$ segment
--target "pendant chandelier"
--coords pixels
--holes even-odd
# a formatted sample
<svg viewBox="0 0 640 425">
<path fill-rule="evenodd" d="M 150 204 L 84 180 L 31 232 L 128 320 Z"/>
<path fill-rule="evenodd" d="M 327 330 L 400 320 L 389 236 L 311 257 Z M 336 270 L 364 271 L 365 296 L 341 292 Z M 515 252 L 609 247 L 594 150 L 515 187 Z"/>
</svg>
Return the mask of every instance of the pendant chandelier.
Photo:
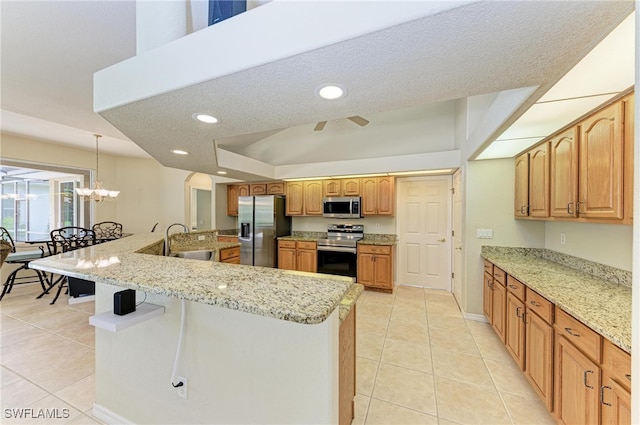
<svg viewBox="0 0 640 425">
<path fill-rule="evenodd" d="M 95 182 L 92 188 L 76 188 L 75 192 L 81 197 L 88 200 L 92 200 L 96 202 L 100 202 L 104 200 L 116 198 L 119 195 L 120 191 L 109 190 L 104 188 L 102 184 L 99 180 L 99 166 L 98 143 L 99 138 L 103 136 L 98 134 L 94 134 L 96 141 L 96 175 Z"/>
</svg>

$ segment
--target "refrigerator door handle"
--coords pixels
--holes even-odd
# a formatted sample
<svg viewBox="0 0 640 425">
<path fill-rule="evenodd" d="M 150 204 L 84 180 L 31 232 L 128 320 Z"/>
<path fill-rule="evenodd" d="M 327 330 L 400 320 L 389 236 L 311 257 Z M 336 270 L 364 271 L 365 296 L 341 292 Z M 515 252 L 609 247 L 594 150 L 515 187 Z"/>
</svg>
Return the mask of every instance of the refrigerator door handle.
<svg viewBox="0 0 640 425">
<path fill-rule="evenodd" d="M 241 223 L 240 230 L 240 236 L 239 236 L 241 239 L 250 240 L 250 223 Z"/>
</svg>

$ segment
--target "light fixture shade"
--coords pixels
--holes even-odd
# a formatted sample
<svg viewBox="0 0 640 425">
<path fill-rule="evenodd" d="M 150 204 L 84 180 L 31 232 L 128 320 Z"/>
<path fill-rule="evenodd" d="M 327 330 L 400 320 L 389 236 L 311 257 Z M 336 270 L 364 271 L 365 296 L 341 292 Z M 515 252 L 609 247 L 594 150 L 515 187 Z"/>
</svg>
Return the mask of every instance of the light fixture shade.
<svg viewBox="0 0 640 425">
<path fill-rule="evenodd" d="M 109 191 L 109 192 L 108 196 L 112 198 L 116 198 L 119 195 L 120 191 Z"/>
<path fill-rule="evenodd" d="M 98 134 L 94 134 L 96 141 L 96 180 L 94 183 L 93 188 L 76 188 L 75 190 L 76 194 L 84 198 L 87 198 L 96 202 L 100 202 L 106 199 L 115 198 L 119 195 L 119 191 L 110 190 L 103 187 L 101 182 L 98 180 L 99 174 L 99 162 L 98 139 L 103 136 Z"/>
</svg>

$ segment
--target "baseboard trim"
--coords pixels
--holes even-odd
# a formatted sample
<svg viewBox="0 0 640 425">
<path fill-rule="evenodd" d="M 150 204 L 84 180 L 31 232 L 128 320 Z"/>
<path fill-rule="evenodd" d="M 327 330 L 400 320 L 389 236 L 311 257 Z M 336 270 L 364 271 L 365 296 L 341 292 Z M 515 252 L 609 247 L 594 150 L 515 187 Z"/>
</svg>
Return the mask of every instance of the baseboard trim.
<svg viewBox="0 0 640 425">
<path fill-rule="evenodd" d="M 88 296 L 76 297 L 70 297 L 68 301 L 69 306 L 70 305 L 77 304 L 88 302 L 95 301 L 95 295 L 86 295 Z"/>
<path fill-rule="evenodd" d="M 94 402 L 93 406 L 92 415 L 96 418 L 105 423 L 109 425 L 134 425 L 134 423 L 123 417 L 115 413 L 109 409 Z"/>
<path fill-rule="evenodd" d="M 463 317 L 467 320 L 471 320 L 479 322 L 489 323 L 487 319 L 484 315 L 478 314 L 467 313 L 463 313 Z"/>
</svg>

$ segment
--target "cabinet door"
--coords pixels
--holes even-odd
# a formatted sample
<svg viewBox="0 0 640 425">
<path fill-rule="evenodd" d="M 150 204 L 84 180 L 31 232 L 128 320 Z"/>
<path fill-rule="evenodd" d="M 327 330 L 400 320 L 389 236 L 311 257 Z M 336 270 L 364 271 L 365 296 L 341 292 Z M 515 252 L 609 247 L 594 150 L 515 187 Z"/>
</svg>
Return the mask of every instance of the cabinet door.
<svg viewBox="0 0 640 425">
<path fill-rule="evenodd" d="M 514 217 L 528 217 L 529 197 L 529 157 L 528 152 L 517 157 L 515 161 L 515 186 Z"/>
<path fill-rule="evenodd" d="M 307 272 L 317 273 L 317 251 L 313 250 L 299 249 L 297 252 L 297 270 Z"/>
<path fill-rule="evenodd" d="M 292 182 L 286 182 L 286 216 L 298 216 L 303 215 L 304 210 L 303 207 L 303 182 L 299 181 Z"/>
<path fill-rule="evenodd" d="M 624 219 L 626 223 L 632 223 L 633 215 L 633 195 L 634 163 L 633 159 L 634 151 L 634 115 L 635 117 L 634 95 L 632 94 L 623 99 L 625 113 L 624 130 L 624 212 Z"/>
<path fill-rule="evenodd" d="M 569 129 L 552 139 L 550 143 L 550 215 L 553 217 L 576 217 L 576 204 L 578 196 L 578 126 Z"/>
<path fill-rule="evenodd" d="M 527 308 L 525 320 L 526 324 L 525 359 L 525 375 L 531 384 L 533 388 L 543 400 L 548 410 L 552 412 L 553 400 L 553 339 L 554 337 L 553 328 L 536 314 Z"/>
<path fill-rule="evenodd" d="M 342 196 L 342 189 L 341 180 L 337 179 L 329 179 L 327 180 L 323 180 L 323 195 L 326 197 L 337 197 Z"/>
<path fill-rule="evenodd" d="M 377 179 L 374 177 L 369 177 L 365 178 L 362 178 L 362 209 L 363 215 L 373 215 L 377 214 Z"/>
<path fill-rule="evenodd" d="M 515 294 L 508 291 L 506 301 L 506 321 L 505 344 L 507 349 L 517 363 L 521 370 L 524 370 L 525 348 L 525 324 L 523 319 L 523 315 L 525 310 L 524 303 L 517 298 Z"/>
<path fill-rule="evenodd" d="M 227 185 L 227 216 L 238 216 L 238 185 Z"/>
<path fill-rule="evenodd" d="M 630 392 L 611 378 L 608 374 L 603 371 L 603 383 L 601 401 L 602 425 L 631 425 L 631 407 Z"/>
<path fill-rule="evenodd" d="M 284 182 L 274 182 L 272 183 L 268 183 L 267 186 L 267 194 L 274 195 L 284 195 L 285 193 L 285 187 Z"/>
<path fill-rule="evenodd" d="M 339 416 L 338 425 L 350 425 L 354 417 L 354 398 L 356 393 L 355 378 L 355 335 L 356 315 L 355 304 L 340 325 L 339 332 Z"/>
<path fill-rule="evenodd" d="M 343 196 L 360 196 L 360 178 L 351 178 L 347 179 L 342 179 L 342 192 Z"/>
<path fill-rule="evenodd" d="M 506 288 L 502 285 L 496 282 L 494 277 L 493 291 L 492 312 L 492 318 L 491 322 L 495 331 L 502 341 L 505 342 L 506 314 L 505 316 L 506 300 Z"/>
<path fill-rule="evenodd" d="M 357 282 L 363 285 L 368 286 L 372 286 L 374 283 L 374 270 L 373 261 L 374 255 L 368 254 L 358 253 L 357 258 Z"/>
<path fill-rule="evenodd" d="M 549 217 L 549 166 L 548 143 L 545 143 L 529 151 L 529 217 Z"/>
<path fill-rule="evenodd" d="M 483 305 L 483 312 L 485 316 L 491 324 L 492 318 L 493 288 L 492 290 L 493 282 L 493 277 L 489 274 L 485 272 L 484 275 Z"/>
<path fill-rule="evenodd" d="M 385 177 L 379 177 L 377 180 L 377 215 L 393 215 L 394 213 L 395 200 L 394 177 L 390 176 Z"/>
<path fill-rule="evenodd" d="M 238 189 L 238 196 L 250 196 L 250 185 L 248 184 L 240 184 L 242 185 L 237 185 Z"/>
<path fill-rule="evenodd" d="M 303 181 L 304 191 L 304 215 L 322 215 L 322 181 Z"/>
<path fill-rule="evenodd" d="M 261 184 L 251 184 L 250 189 L 251 196 L 252 195 L 263 195 L 267 194 L 267 186 L 266 182 Z"/>
<path fill-rule="evenodd" d="M 623 155 L 623 102 L 616 103 L 600 111 L 580 124 L 581 130 L 579 156 L 579 203 L 578 214 L 584 218 L 623 219 Z"/>
<path fill-rule="evenodd" d="M 278 268 L 281 269 L 292 270 L 296 270 L 297 265 L 296 261 L 296 257 L 297 257 L 295 248 L 279 248 L 278 253 Z"/>
<path fill-rule="evenodd" d="M 555 406 L 557 423 L 562 424 L 599 425 L 599 410 L 600 368 L 567 340 L 563 336 L 559 336 L 556 347 L 556 382 L 555 387 L 556 391 Z"/>
<path fill-rule="evenodd" d="M 374 275 L 374 285 L 381 288 L 390 289 L 393 287 L 393 278 L 392 261 L 390 255 L 375 255 L 373 259 Z"/>
</svg>

